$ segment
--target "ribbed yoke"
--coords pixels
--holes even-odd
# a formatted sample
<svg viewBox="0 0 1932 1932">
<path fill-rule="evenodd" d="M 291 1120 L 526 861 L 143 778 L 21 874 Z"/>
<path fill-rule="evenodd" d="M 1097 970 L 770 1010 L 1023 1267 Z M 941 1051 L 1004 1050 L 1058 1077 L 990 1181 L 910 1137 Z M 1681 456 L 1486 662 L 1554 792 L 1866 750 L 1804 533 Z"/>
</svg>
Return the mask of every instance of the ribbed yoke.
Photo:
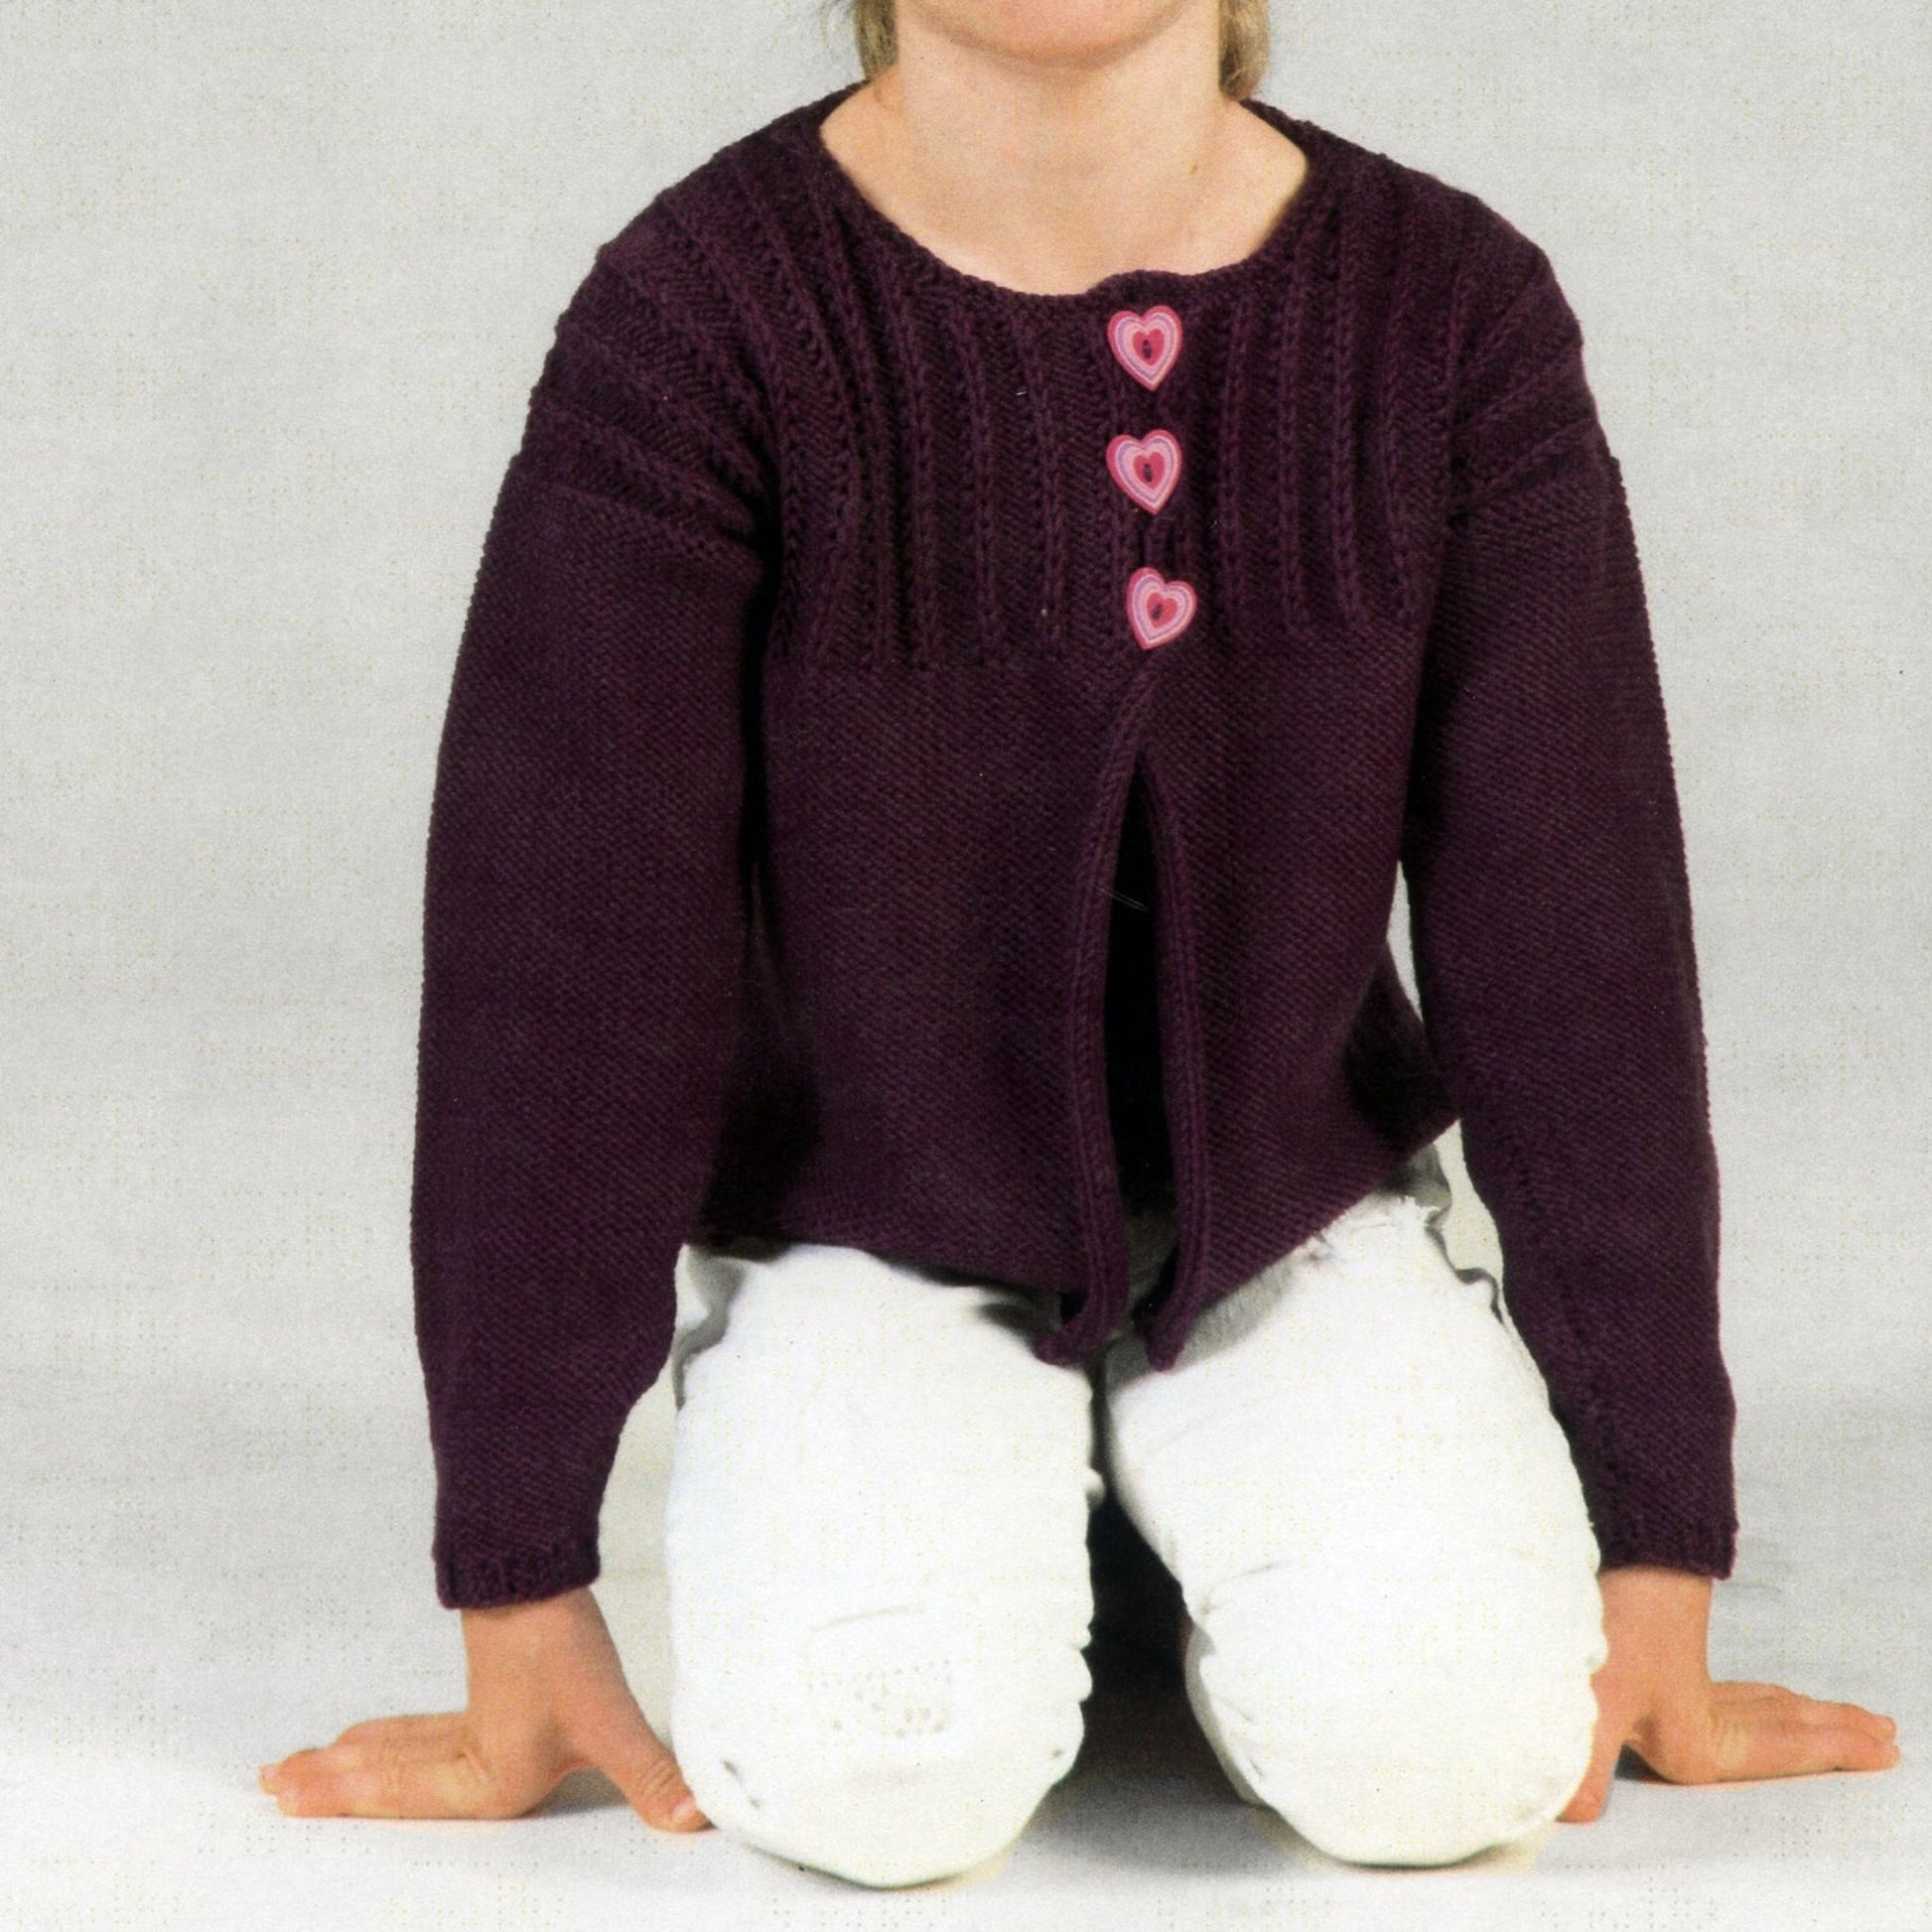
<svg viewBox="0 0 1932 1932">
<path fill-rule="evenodd" d="M 1118 641 L 1115 607 L 1129 571 L 1146 563 L 1218 596 L 1229 647 L 1264 649 L 1287 628 L 1411 620 L 1427 592 L 1427 530 L 1398 522 L 1419 509 L 1371 475 L 1332 492 L 1327 472 L 1386 407 L 1374 387 L 1393 365 L 1378 341 L 1406 328 L 1390 267 L 1342 250 L 1342 181 L 1364 158 L 1347 144 L 1261 102 L 1252 105 L 1311 156 L 1310 175 L 1255 255 L 1201 275 L 1130 270 L 1075 296 L 1013 291 L 946 265 L 865 201 L 822 145 L 823 101 L 723 152 L 703 209 L 670 193 L 664 217 L 756 323 L 748 332 L 770 381 L 790 468 L 782 486 L 787 527 L 823 554 L 811 609 L 794 610 L 802 571 L 776 611 L 769 650 L 849 665 L 888 660 L 922 667 L 1077 656 Z M 1095 460 L 1111 435 L 1162 429 L 1178 439 L 1186 481 L 1157 515 L 1135 506 Z M 1106 319 L 1164 296 L 1184 298 L 1183 350 L 1152 393 L 1108 349 Z M 1440 212 L 1358 198 L 1360 219 L 1400 224 Z M 744 244 L 727 247 L 714 227 L 717 203 L 729 205 Z M 1359 357 L 1338 352 L 1338 341 L 1367 332 Z M 1439 354 L 1446 316 L 1430 322 Z"/>
<path fill-rule="evenodd" d="M 1501 1235 L 1509 1305 L 1572 1445 L 1606 1564 L 1648 1561 L 1727 1576 L 1734 1552 L 1730 1392 L 1717 1333 L 1718 1194 L 1687 879 L 1665 721 L 1628 508 L 1584 370 L 1581 331 L 1543 251 L 1477 198 L 1259 101 L 1247 103 L 1309 156 L 1309 175 L 1258 251 L 1206 274 L 1129 270 L 1072 296 L 1016 292 L 949 266 L 865 201 L 818 135 L 850 86 L 779 116 L 669 186 L 603 247 L 560 319 L 490 520 L 449 697 L 428 845 L 412 1257 L 438 1487 L 435 1570 L 447 1605 L 543 1596 L 597 1576 L 597 1509 L 625 1417 L 668 1354 L 680 1244 L 742 1233 L 830 1241 L 1034 1292 L 1042 1360 L 1084 1361 L 1128 1314 L 1123 1188 L 1146 1183 L 1150 1104 L 1181 1233 L 1171 1275 L 1131 1314 L 1157 1368 L 1172 1366 L 1198 1312 L 1300 1243 L 1459 1118 L 1470 1173 Z M 1408 881 L 1419 1015 L 1387 944 L 1398 869 Z M 1158 1045 L 1135 1054 L 1107 1018 L 1158 1013 Z M 1151 932 L 1112 894 L 1123 842 Z"/>
</svg>

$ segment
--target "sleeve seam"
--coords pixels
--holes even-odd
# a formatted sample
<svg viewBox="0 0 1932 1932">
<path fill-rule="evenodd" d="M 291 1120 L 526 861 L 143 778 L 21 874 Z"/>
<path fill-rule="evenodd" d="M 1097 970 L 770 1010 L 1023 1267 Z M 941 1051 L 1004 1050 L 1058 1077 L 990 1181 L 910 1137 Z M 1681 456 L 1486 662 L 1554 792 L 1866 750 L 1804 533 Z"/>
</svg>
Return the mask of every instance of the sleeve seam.
<svg viewBox="0 0 1932 1932">
<path fill-rule="evenodd" d="M 674 547 L 682 547 L 700 562 L 731 562 L 753 582 L 764 574 L 765 561 L 748 546 L 677 521 L 648 508 L 591 490 L 545 472 L 523 449 L 511 458 L 508 473 L 580 501 L 603 513 L 646 525 L 670 539 Z"/>
<path fill-rule="evenodd" d="M 716 513 L 745 512 L 753 507 L 745 498 L 687 467 L 655 454 L 646 443 L 621 426 L 590 413 L 558 394 L 541 392 L 533 401 L 533 408 L 572 420 L 590 438 L 642 477 L 645 473 L 640 463 L 658 462 Z M 612 498 L 613 505 L 644 510 L 645 506 Z M 597 491 L 583 490 L 585 494 L 595 496 Z"/>
<path fill-rule="evenodd" d="M 1553 429 L 1488 479 L 1480 490 L 1457 507 L 1451 520 L 1458 529 L 1503 502 L 1533 495 L 1534 489 L 1521 489 L 1515 481 L 1551 455 L 1567 449 L 1572 444 L 1587 445 L 1595 439 L 1598 427 L 1593 419 L 1579 418 Z"/>
</svg>

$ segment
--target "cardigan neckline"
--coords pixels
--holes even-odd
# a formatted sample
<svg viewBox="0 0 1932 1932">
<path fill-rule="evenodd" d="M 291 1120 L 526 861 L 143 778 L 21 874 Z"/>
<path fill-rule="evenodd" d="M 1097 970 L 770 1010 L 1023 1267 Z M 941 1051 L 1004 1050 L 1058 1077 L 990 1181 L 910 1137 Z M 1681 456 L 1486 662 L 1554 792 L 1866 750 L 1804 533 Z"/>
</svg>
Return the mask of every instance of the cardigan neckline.
<svg viewBox="0 0 1932 1932">
<path fill-rule="evenodd" d="M 822 123 L 865 82 L 858 79 L 793 110 L 788 116 L 797 149 L 851 218 L 878 238 L 912 270 L 935 284 L 1038 313 L 1079 312 L 1117 302 L 1131 289 L 1180 300 L 1238 290 L 1285 262 L 1334 192 L 1344 158 L 1337 140 L 1316 124 L 1291 115 L 1272 103 L 1250 96 L 1239 103 L 1295 142 L 1307 158 L 1305 177 L 1259 245 L 1240 259 L 1198 272 L 1143 266 L 1114 271 L 1080 292 L 1026 291 L 967 271 L 945 260 L 897 222 L 865 195 L 822 139 Z"/>
</svg>

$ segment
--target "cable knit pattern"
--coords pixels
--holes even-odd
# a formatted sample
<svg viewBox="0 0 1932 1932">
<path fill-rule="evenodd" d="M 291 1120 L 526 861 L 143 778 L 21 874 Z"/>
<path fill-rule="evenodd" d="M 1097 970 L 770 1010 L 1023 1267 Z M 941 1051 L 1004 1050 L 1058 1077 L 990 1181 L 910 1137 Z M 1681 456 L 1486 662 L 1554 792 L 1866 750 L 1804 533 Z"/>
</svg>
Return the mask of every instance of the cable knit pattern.
<svg viewBox="0 0 1932 1932">
<path fill-rule="evenodd" d="M 742 1231 L 842 1243 L 1033 1291 L 1042 1360 L 1080 1362 L 1128 1315 L 1123 1174 L 1146 1177 L 1151 1103 L 1181 1228 L 1173 1274 L 1130 1312 L 1157 1368 L 1171 1366 L 1196 1315 L 1354 1202 L 1459 1117 L 1471 1176 L 1499 1226 L 1509 1304 L 1573 1449 L 1604 1560 L 1730 1574 L 1732 1396 L 1718 1341 L 1718 1194 L 1690 903 L 1666 725 L 1629 511 L 1585 373 L 1582 332 L 1541 249 L 1477 197 L 1257 100 L 1247 104 L 1310 155 L 1310 175 L 1257 251 L 1205 274 L 1129 270 L 1074 296 L 1010 290 L 945 264 L 864 199 L 817 131 L 850 87 L 779 115 L 665 189 L 604 246 L 560 317 L 490 519 L 451 685 L 428 839 L 411 1252 L 437 1482 L 434 1574 L 447 1606 L 532 1599 L 597 1578 L 599 1505 L 625 1419 L 668 1355 L 679 1245 Z M 1109 345 L 1112 320 L 1164 306 L 1179 318 L 1179 350 L 1152 388 Z M 1180 454 L 1173 485 L 1153 509 L 1109 468 L 1109 444 L 1160 430 Z M 1125 826 L 1153 926 L 1138 1000 L 1112 895 Z M 1398 868 L 1409 886 L 1420 1015 L 1386 943 Z M 1131 1066 L 1104 1023 L 1111 951 L 1119 1011 L 1160 1017 Z"/>
</svg>

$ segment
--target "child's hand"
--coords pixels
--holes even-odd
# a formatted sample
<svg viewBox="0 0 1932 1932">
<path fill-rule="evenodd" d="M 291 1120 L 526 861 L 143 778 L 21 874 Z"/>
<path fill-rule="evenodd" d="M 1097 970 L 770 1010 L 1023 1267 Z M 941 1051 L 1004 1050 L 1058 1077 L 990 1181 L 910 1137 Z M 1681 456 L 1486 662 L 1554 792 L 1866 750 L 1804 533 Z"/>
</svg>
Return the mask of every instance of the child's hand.
<svg viewBox="0 0 1932 1932">
<path fill-rule="evenodd" d="M 625 1681 L 616 1650 L 592 1591 L 582 1587 L 539 1601 L 461 1612 L 468 1659 L 468 1709 L 463 1712 L 374 1720 L 350 1725 L 329 1746 L 300 1750 L 261 1769 L 259 1781 L 285 1814 L 438 1818 L 511 1818 L 535 1809 L 570 1771 L 594 1767 L 604 1772 L 647 1823 L 664 1830 L 691 1831 L 705 1826 L 672 1755 L 652 1731 Z"/>
<path fill-rule="evenodd" d="M 1712 1579 L 1661 1567 L 1631 1566 L 1605 1570 L 1599 1576 L 1609 1656 L 1593 1680 L 1600 1715 L 1589 1768 L 1559 1820 L 1570 1823 L 1593 1823 L 1605 1807 L 1619 1750 L 1627 1743 L 1660 1777 L 1675 1783 L 1714 1783 L 1839 1770 L 1887 1769 L 1898 1760 L 1893 1720 L 1851 1704 L 1818 1702 L 1773 1684 L 1711 1681 L 1706 1658 Z"/>
</svg>

